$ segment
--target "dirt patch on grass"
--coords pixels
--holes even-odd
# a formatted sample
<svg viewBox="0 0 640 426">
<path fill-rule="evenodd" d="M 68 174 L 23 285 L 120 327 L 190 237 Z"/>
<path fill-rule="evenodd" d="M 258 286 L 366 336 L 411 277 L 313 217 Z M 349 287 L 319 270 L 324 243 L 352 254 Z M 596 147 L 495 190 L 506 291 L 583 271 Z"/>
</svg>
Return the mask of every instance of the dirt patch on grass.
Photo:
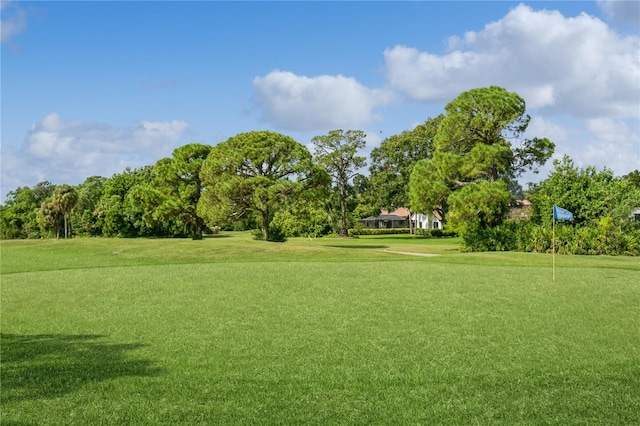
<svg viewBox="0 0 640 426">
<path fill-rule="evenodd" d="M 388 250 L 384 250 L 384 252 L 397 254 L 406 255 L 416 256 L 425 257 L 431 257 L 440 256 L 439 254 L 425 253 L 414 252 L 394 251 Z"/>
</svg>

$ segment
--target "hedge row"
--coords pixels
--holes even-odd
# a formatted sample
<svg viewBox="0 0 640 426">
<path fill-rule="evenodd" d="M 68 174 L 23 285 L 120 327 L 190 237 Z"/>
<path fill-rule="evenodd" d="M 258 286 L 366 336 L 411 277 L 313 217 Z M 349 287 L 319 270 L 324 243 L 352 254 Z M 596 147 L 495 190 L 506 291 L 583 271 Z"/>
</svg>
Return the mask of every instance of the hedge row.
<svg viewBox="0 0 640 426">
<path fill-rule="evenodd" d="M 353 228 L 348 230 L 348 236 L 373 235 L 379 235 L 402 234 L 409 234 L 409 228 L 361 228 Z"/>
<path fill-rule="evenodd" d="M 416 229 L 417 236 L 418 235 L 429 238 L 440 238 L 455 237 L 459 235 L 456 232 L 439 229 Z"/>
<path fill-rule="evenodd" d="M 410 234 L 410 228 L 354 228 L 349 230 L 349 236 L 370 235 L 380 235 L 403 234 Z M 429 238 L 453 237 L 458 235 L 456 233 L 439 229 L 416 229 L 416 235 Z"/>
<path fill-rule="evenodd" d="M 558 223 L 555 231 L 556 253 L 565 254 L 592 255 L 640 255 L 640 227 L 623 229 L 613 225 L 611 218 L 604 217 L 597 224 L 591 225 L 574 226 L 570 224 Z M 467 251 L 516 251 L 546 253 L 551 253 L 553 245 L 553 232 L 552 227 L 534 224 L 530 222 L 507 222 L 498 227 L 463 233 L 462 238 L 462 250 Z"/>
</svg>

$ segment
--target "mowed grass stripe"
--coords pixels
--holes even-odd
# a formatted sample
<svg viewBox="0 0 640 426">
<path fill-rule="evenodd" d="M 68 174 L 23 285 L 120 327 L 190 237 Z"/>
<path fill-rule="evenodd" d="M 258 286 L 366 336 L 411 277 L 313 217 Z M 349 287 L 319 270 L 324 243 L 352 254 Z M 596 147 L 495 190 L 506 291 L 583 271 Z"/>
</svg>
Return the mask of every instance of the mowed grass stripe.
<svg viewBox="0 0 640 426">
<path fill-rule="evenodd" d="M 384 424 L 413 423 L 633 423 L 640 408 L 640 343 L 639 296 L 636 270 L 604 268 L 558 270 L 555 284 L 551 282 L 548 268 L 535 267 L 438 263 L 428 259 L 379 262 L 286 262 L 272 261 L 109 267 L 2 275 L 2 419 L 43 424 L 129 423 Z"/>
</svg>

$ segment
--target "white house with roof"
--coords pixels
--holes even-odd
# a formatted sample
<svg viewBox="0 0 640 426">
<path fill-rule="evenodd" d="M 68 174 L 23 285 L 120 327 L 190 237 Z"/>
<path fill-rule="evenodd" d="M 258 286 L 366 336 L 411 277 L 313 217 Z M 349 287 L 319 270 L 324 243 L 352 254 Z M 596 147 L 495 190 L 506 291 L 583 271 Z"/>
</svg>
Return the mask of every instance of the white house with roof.
<svg viewBox="0 0 640 426">
<path fill-rule="evenodd" d="M 418 229 L 443 229 L 443 224 L 441 219 L 435 211 L 430 214 L 420 213 L 410 213 L 409 209 L 401 207 L 390 212 L 386 210 L 381 210 L 380 215 L 368 217 L 364 219 L 358 220 L 368 228 L 409 228 L 409 220 L 411 220 L 412 227 Z"/>
</svg>

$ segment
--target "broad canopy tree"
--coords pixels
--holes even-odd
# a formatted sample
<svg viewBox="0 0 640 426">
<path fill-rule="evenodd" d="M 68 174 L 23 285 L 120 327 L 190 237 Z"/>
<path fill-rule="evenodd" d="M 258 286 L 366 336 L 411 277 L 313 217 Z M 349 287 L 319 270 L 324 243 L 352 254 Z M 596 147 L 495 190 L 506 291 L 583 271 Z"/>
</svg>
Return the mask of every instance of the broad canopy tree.
<svg viewBox="0 0 640 426">
<path fill-rule="evenodd" d="M 197 214 L 197 205 L 204 189 L 200 174 L 202 166 L 211 150 L 211 146 L 197 143 L 191 143 L 178 148 L 173 151 L 171 158 L 166 158 L 157 162 L 154 168 L 154 178 L 151 184 L 151 188 L 147 188 L 144 195 L 151 204 L 158 204 L 152 209 L 151 220 L 155 222 L 172 223 L 180 229 L 175 231 L 189 234 L 195 239 L 201 239 L 205 225 L 203 218 Z"/>
<path fill-rule="evenodd" d="M 330 131 L 327 135 L 317 136 L 311 139 L 314 146 L 314 155 L 316 162 L 325 168 L 335 181 L 339 191 L 340 213 L 341 224 L 339 235 L 344 236 L 348 235 L 347 220 L 347 208 L 348 186 L 349 180 L 355 176 L 360 168 L 366 166 L 366 158 L 358 155 L 358 151 L 366 146 L 366 135 L 363 131 L 357 130 L 349 130 L 345 131 L 339 129 Z"/>
<path fill-rule="evenodd" d="M 269 240 L 269 226 L 276 212 L 288 201 L 299 196 L 307 189 L 325 183 L 321 171 L 313 165 L 308 149 L 290 137 L 272 131 L 255 131 L 239 134 L 213 147 L 202 166 L 200 176 L 205 188 L 198 204 L 198 214 L 212 224 L 224 222 L 231 218 L 239 219 L 252 214 L 256 215 L 261 227 L 261 236 L 263 240 Z"/>
<path fill-rule="evenodd" d="M 433 158 L 417 161 L 410 178 L 410 197 L 412 209 L 423 211 L 435 210 L 450 220 L 455 228 L 462 230 L 467 226 L 485 228 L 497 224 L 502 220 L 480 214 L 489 210 L 481 206 L 490 202 L 497 213 L 505 210 L 509 202 L 508 183 L 528 169 L 535 171 L 554 153 L 554 144 L 546 138 L 523 139 L 531 117 L 525 114 L 525 101 L 517 94 L 496 86 L 474 89 L 463 93 L 445 107 L 446 114 L 439 125 L 434 141 Z M 458 210 L 464 205 L 476 207 L 476 219 L 471 222 L 465 221 L 469 213 Z M 452 194 L 465 188 L 462 192 L 451 199 Z"/>
</svg>

